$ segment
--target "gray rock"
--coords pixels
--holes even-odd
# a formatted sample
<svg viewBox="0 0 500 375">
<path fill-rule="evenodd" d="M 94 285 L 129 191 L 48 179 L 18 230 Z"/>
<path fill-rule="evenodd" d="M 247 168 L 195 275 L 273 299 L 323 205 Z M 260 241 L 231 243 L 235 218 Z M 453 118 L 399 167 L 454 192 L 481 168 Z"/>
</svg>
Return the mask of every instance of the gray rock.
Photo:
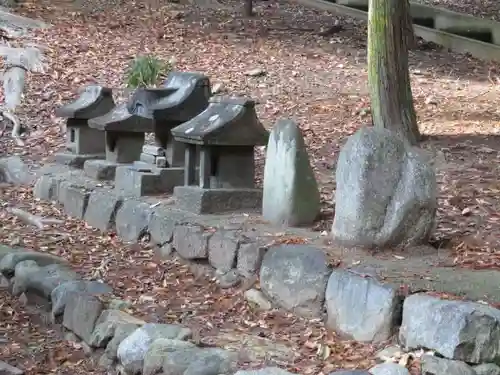
<svg viewBox="0 0 500 375">
<path fill-rule="evenodd" d="M 447 358 L 474 364 L 489 362 L 496 362 L 500 356 L 500 310 L 479 303 L 445 300 L 423 294 L 416 294 L 406 298 L 403 307 L 403 318 L 399 336 L 402 344 L 409 349 L 424 347 L 433 350 Z"/>
<path fill-rule="evenodd" d="M 28 260 L 17 263 L 15 270 L 15 275 L 12 293 L 16 296 L 28 291 L 32 291 L 42 296 L 47 299 L 49 299 L 52 292 L 57 286 L 69 281 L 77 280 L 81 277 L 77 273 L 59 264 L 51 264 L 40 268 L 35 261 Z"/>
<path fill-rule="evenodd" d="M 0 158 L 0 182 L 5 182 L 12 183 L 16 185 L 28 185 L 32 184 L 35 180 L 35 174 L 31 172 L 29 168 L 22 160 L 19 156 L 10 156 L 6 157 Z"/>
<path fill-rule="evenodd" d="M 215 276 L 217 283 L 221 288 L 226 289 L 234 287 L 240 283 L 241 281 L 240 275 L 238 274 L 237 270 L 233 269 L 226 272 L 222 272 L 218 271 Z"/>
<path fill-rule="evenodd" d="M 191 349 L 195 349 L 197 346 L 190 342 L 180 340 L 160 338 L 152 342 L 145 355 L 143 363 L 142 375 L 154 375 L 162 371 L 163 364 L 164 358 L 170 353 L 179 350 Z"/>
<path fill-rule="evenodd" d="M 95 325 L 104 308 L 103 304 L 100 300 L 93 296 L 87 295 L 80 295 L 73 293 L 67 302 L 64 310 L 63 321 L 63 326 L 73 332 L 85 342 L 90 345 L 91 340 Z"/>
<path fill-rule="evenodd" d="M 27 282 L 27 278 L 32 274 L 39 272 L 40 268 L 35 261 L 31 260 L 24 260 L 26 261 L 19 262 L 16 266 L 15 272 L 16 276 L 11 281 L 11 289 L 12 287 L 11 293 L 15 296 L 19 296 L 27 291 L 28 287 Z"/>
<path fill-rule="evenodd" d="M 410 375 L 410 373 L 407 368 L 395 363 L 382 363 L 384 364 L 379 364 L 371 368 L 369 371 L 372 375 Z"/>
<path fill-rule="evenodd" d="M 208 244 L 208 255 L 209 263 L 215 268 L 221 271 L 227 272 L 236 266 L 236 260 L 239 244 L 238 238 L 235 232 L 229 231 L 216 231 L 210 238 Z"/>
<path fill-rule="evenodd" d="M 62 314 L 67 303 L 73 294 L 100 295 L 107 294 L 111 294 L 114 290 L 108 285 L 97 281 L 78 280 L 66 282 L 56 287 L 51 293 L 52 315 L 53 318 Z"/>
<path fill-rule="evenodd" d="M 173 247 L 179 254 L 179 255 L 185 259 L 204 259 L 208 258 L 208 242 L 211 236 L 211 233 L 205 232 L 203 228 L 198 226 L 180 225 L 174 229 Z"/>
<path fill-rule="evenodd" d="M 149 227 L 149 231 L 151 235 L 151 241 L 155 244 L 160 246 L 172 242 L 175 228 L 177 224 L 184 223 L 190 219 L 193 215 L 183 211 L 172 209 L 167 209 L 159 207 L 159 208 L 155 210 L 151 216 Z"/>
<path fill-rule="evenodd" d="M 267 147 L 264 175 L 263 192 L 263 218 L 276 225 L 292 226 L 311 225 L 320 212 L 320 194 L 314 172 L 310 164 L 307 149 L 301 132 L 296 123 L 290 120 L 279 120 L 272 129 Z"/>
<path fill-rule="evenodd" d="M 252 289 L 250 289 L 246 291 L 245 290 L 244 295 L 245 299 L 251 304 L 253 304 L 257 306 L 260 310 L 268 310 L 272 309 L 272 304 L 260 290 Z"/>
<path fill-rule="evenodd" d="M 33 194 L 35 198 L 46 201 L 53 201 L 57 200 L 58 194 L 59 180 L 51 175 L 41 175 L 37 180 L 34 186 L 33 190 Z"/>
<path fill-rule="evenodd" d="M 143 367 L 143 360 L 150 346 L 156 339 L 163 338 L 182 340 L 190 337 L 191 333 L 190 329 L 178 325 L 162 324 L 148 323 L 137 329 L 129 336 L 122 341 L 118 347 L 117 356 L 121 364 L 127 372 L 133 373 L 137 373 L 141 371 Z"/>
<path fill-rule="evenodd" d="M 170 243 L 166 243 L 160 246 L 159 245 L 155 246 L 154 251 L 156 256 L 161 260 L 163 260 L 170 259 L 174 252 L 174 249 L 172 244 Z"/>
<path fill-rule="evenodd" d="M 5 289 L 9 290 L 10 289 L 12 285 L 11 281 L 7 278 L 0 274 L 0 289 Z"/>
<path fill-rule="evenodd" d="M 221 349 L 211 348 L 213 349 L 205 349 L 200 357 L 198 357 L 195 361 L 191 362 L 183 374 L 184 375 L 213 375 L 233 373 L 236 369 L 238 358 L 237 353 Z"/>
<path fill-rule="evenodd" d="M 363 370 L 340 370 L 332 372 L 328 375 L 371 375 L 370 372 Z"/>
<path fill-rule="evenodd" d="M 123 310 L 121 311 L 128 309 L 132 306 L 132 302 L 125 300 L 114 298 L 110 300 L 109 300 L 107 304 L 107 308 L 111 310 Z"/>
<path fill-rule="evenodd" d="M 99 359 L 98 364 L 99 368 L 110 370 L 112 370 L 114 365 L 115 365 L 115 361 L 107 357 L 106 354 L 102 354 Z"/>
<path fill-rule="evenodd" d="M 5 362 L 1 360 L 0 361 L 0 374 L 5 375 L 22 375 L 25 373 L 24 371 Z"/>
<path fill-rule="evenodd" d="M 370 342 L 378 342 L 387 340 L 394 334 L 396 321 L 400 320 L 402 299 L 394 288 L 387 285 L 383 285 L 371 277 L 362 277 L 353 272 L 339 269 L 331 273 L 326 289 L 325 302 L 327 313 L 326 326 L 342 335 L 347 336 L 357 341 Z"/>
<path fill-rule="evenodd" d="M 295 375 L 287 371 L 277 367 L 263 367 L 263 368 L 255 370 L 241 370 L 237 371 L 234 375 Z"/>
<path fill-rule="evenodd" d="M 207 348 L 203 349 L 197 348 L 174 351 L 168 354 L 163 361 L 162 373 L 165 375 L 214 375 L 230 373 L 235 370 L 237 359 L 237 354 L 218 348 Z"/>
<path fill-rule="evenodd" d="M 434 226 L 437 203 L 437 191 L 435 174 L 429 163 L 389 130 L 371 127 L 361 129 L 351 136 L 340 152 L 336 173 L 336 200 L 335 215 L 332 229 L 334 240 L 346 246 L 380 247 L 415 246 L 427 242 Z"/>
<path fill-rule="evenodd" d="M 250 243 L 241 244 L 238 250 L 237 261 L 237 269 L 240 274 L 245 277 L 250 277 L 256 274 L 260 269 L 263 257 L 267 249 L 258 242 L 254 242 Z"/>
<path fill-rule="evenodd" d="M 26 252 L 30 251 L 29 249 L 21 248 L 13 248 L 13 247 L 0 244 L 0 265 L 2 264 L 1 262 L 5 256 L 6 256 L 12 253 Z M 1 269 L 1 265 L 0 268 L 0 274 L 2 273 Z M 13 272 L 13 268 L 11 272 L 12 274 Z"/>
<path fill-rule="evenodd" d="M 46 266 L 52 264 L 59 264 L 66 265 L 69 263 L 63 258 L 46 253 L 39 252 L 27 250 L 25 249 L 11 248 L 11 252 L 8 253 L 3 256 L 0 261 L 0 272 L 5 275 L 13 275 L 17 264 L 23 261 L 30 260 L 35 261 L 37 265 L 41 267 Z"/>
<path fill-rule="evenodd" d="M 125 312 L 118 310 L 109 310 L 103 310 L 96 323 L 90 339 L 88 343 L 90 346 L 98 348 L 105 347 L 114 336 L 118 326 L 132 324 L 138 327 L 146 323 L 145 322 L 130 315 Z"/>
<path fill-rule="evenodd" d="M 421 370 L 423 375 L 477 375 L 473 368 L 463 362 L 451 360 L 443 358 L 436 357 L 431 355 L 425 355 L 421 357 Z"/>
<path fill-rule="evenodd" d="M 476 375 L 500 375 L 500 367 L 495 364 L 491 363 L 485 363 L 475 366 L 473 366 L 474 372 L 475 370 Z"/>
<path fill-rule="evenodd" d="M 153 211 L 150 204 L 139 200 L 126 198 L 123 202 L 120 208 L 118 209 L 115 220 L 116 226 L 116 231 L 118 236 L 125 241 L 130 242 L 137 242 L 141 236 L 145 233 L 148 227 L 150 218 Z"/>
<path fill-rule="evenodd" d="M 305 317 L 320 317 L 323 311 L 323 306 L 328 278 L 331 272 L 324 252 L 317 248 L 305 245 L 281 245 L 270 249 L 264 256 L 260 272 L 260 283 L 262 291 L 273 301 L 284 308 Z"/>
<path fill-rule="evenodd" d="M 108 363 L 114 363 L 117 359 L 117 352 L 118 348 L 122 341 L 128 337 L 135 331 L 140 327 L 136 324 L 131 323 L 127 324 L 121 325 L 116 326 L 114 334 L 112 338 L 107 345 L 103 355 L 111 361 L 102 361 Z"/>
<path fill-rule="evenodd" d="M 58 201 L 63 205 L 65 213 L 70 216 L 79 219 L 83 219 L 85 215 L 87 209 L 90 196 L 92 190 L 71 181 L 62 181 L 59 187 L 59 192 Z"/>
<path fill-rule="evenodd" d="M 84 219 L 89 225 L 104 232 L 108 231 L 114 228 L 115 224 L 116 215 L 123 201 L 122 198 L 113 191 L 102 189 L 95 189 L 90 195 Z"/>
</svg>

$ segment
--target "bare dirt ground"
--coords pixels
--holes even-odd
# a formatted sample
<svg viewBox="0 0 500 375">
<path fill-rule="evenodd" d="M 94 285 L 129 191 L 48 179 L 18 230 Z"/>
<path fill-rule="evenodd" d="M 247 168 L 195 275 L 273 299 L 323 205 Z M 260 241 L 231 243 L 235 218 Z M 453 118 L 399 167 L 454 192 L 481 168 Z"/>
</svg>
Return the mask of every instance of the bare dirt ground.
<svg viewBox="0 0 500 375">
<path fill-rule="evenodd" d="M 180 4 L 155 4 L 151 9 L 129 3 L 86 2 L 84 6 L 69 2 L 25 4 L 20 13 L 52 23 L 54 27 L 35 33 L 36 42 L 45 46 L 50 65 L 45 75 L 30 75 L 20 118 L 30 129 L 25 148 L 16 147 L 8 137 L 0 138 L 0 155 L 17 154 L 38 164 L 63 144 L 63 121 L 54 117 L 54 108 L 73 96 L 79 86 L 93 82 L 117 88 L 123 87 L 125 68 L 138 53 L 152 53 L 165 59 L 176 58 L 176 69 L 201 71 L 210 76 L 213 83 L 220 82 L 228 92 L 246 94 L 259 101 L 258 114 L 268 128 L 281 116 L 298 120 L 304 132 L 323 195 L 325 220 L 318 223 L 316 230 L 328 230 L 333 217 L 334 173 L 336 157 L 347 136 L 369 121 L 366 67 L 366 26 L 361 22 L 291 5 L 284 1 L 255 3 L 259 17 L 249 20 L 239 16 L 239 2 L 225 1 L 205 3 L 212 8 L 187 6 Z M 80 222 L 65 217 L 56 206 L 35 201 L 28 190 L 4 187 L 0 194 L 2 207 L 16 206 L 34 213 L 62 218 L 65 223 L 37 233 L 5 212 L 0 212 L 0 243 L 30 247 L 67 257 L 76 269 L 90 278 L 102 279 L 114 286 L 121 297 L 132 301 L 138 313 L 154 321 L 181 322 L 196 327 L 204 336 L 225 329 L 239 333 L 246 332 L 283 344 L 299 355 L 283 362 L 286 367 L 302 374 L 325 374 L 336 368 L 369 368 L 376 348 L 340 340 L 317 323 L 294 318 L 284 313 L 257 313 L 246 304 L 237 289 L 222 291 L 201 281 L 180 263 L 156 261 L 147 247 L 125 245 L 112 235 L 103 235 Z M 421 42 L 420 49 L 411 52 L 411 68 L 414 97 L 421 129 L 428 138 L 421 146 L 436 156 L 440 188 L 438 240 L 448 244 L 456 256 L 456 267 L 498 268 L 500 264 L 496 250 L 500 228 L 497 173 L 500 150 L 498 123 L 500 116 L 498 105 L 500 65 L 478 61 L 469 57 L 433 49 Z M 0 335 L 7 335 L 7 344 L 0 343 L 0 351 L 6 350 L 8 360 L 28 369 L 27 374 L 64 373 L 59 362 L 43 365 L 44 353 L 61 344 L 61 351 L 74 354 L 51 333 L 29 320 L 14 300 L 2 295 L 0 299 L 7 308 L 1 307 Z M 497 17 L 500 6 L 493 2 L 485 8 L 483 2 L 469 3 L 468 13 Z M 67 363 L 78 364 L 76 372 L 97 373 L 90 359 L 83 360 L 77 355 Z M 330 37 L 318 36 L 319 31 L 339 19 L 344 29 Z M 260 67 L 268 73 L 262 77 L 247 77 L 243 72 Z M 326 346 L 332 352 L 326 359 L 318 349 Z M 41 345 L 38 351 L 15 349 Z M 265 361 L 253 361 L 252 367 Z"/>
</svg>

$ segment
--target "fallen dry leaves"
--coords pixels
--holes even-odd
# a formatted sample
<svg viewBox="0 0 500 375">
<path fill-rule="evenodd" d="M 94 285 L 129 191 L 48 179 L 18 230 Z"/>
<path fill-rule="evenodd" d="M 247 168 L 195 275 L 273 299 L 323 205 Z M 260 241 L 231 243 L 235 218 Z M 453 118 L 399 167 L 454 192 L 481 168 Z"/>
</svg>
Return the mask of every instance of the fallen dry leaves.
<svg viewBox="0 0 500 375">
<path fill-rule="evenodd" d="M 44 47 L 49 60 L 49 70 L 44 74 L 30 74 L 20 119 L 30 129 L 25 148 L 16 147 L 7 136 L 0 137 L 0 154 L 18 154 L 35 165 L 43 162 L 63 145 L 64 122 L 54 116 L 54 108 L 72 97 L 79 87 L 88 83 L 97 83 L 115 88 L 120 101 L 125 96 L 123 75 L 128 64 L 138 53 L 152 53 L 165 59 L 175 58 L 177 69 L 200 71 L 209 75 L 213 83 L 221 83 L 224 91 L 248 95 L 258 100 L 258 116 L 268 128 L 280 117 L 294 118 L 301 124 L 321 189 L 324 206 L 321 220 L 314 229 L 321 231 L 329 230 L 333 216 L 334 168 L 339 149 L 348 135 L 369 121 L 369 99 L 366 84 L 366 33 L 362 22 L 277 1 L 256 3 L 257 17 L 245 20 L 238 13 L 239 1 L 206 1 L 200 6 L 166 3 L 142 4 L 95 0 L 86 2 L 85 10 L 77 3 L 48 1 L 24 4 L 20 12 L 53 23 L 53 28 L 36 32 L 30 40 Z M 152 250 L 144 246 L 125 246 L 114 234 L 103 235 L 79 221 L 67 218 L 57 206 L 34 200 L 29 189 L 3 187 L 0 194 L 2 202 L 0 243 L 31 247 L 63 256 L 88 277 L 105 280 L 114 286 L 118 295 L 134 302 L 133 309 L 150 320 L 188 323 L 205 335 L 223 329 L 255 334 L 286 345 L 300 355 L 286 367 L 304 374 L 327 373 L 336 367 L 365 368 L 371 366 L 375 348 L 338 339 L 316 322 L 309 322 L 281 312 L 259 313 L 251 309 L 235 290 L 222 291 L 198 278 L 184 265 L 173 261 L 160 263 L 153 260 Z M 500 258 L 496 250 L 500 234 L 498 166 L 500 144 L 497 139 L 500 115 L 497 104 L 500 66 L 433 49 L 432 45 L 420 42 L 420 49 L 411 53 L 411 70 L 414 96 L 421 129 L 429 137 L 422 145 L 436 159 L 440 192 L 436 241 L 450 244 L 456 256 L 455 265 L 479 268 L 499 268 Z M 5 207 L 18 207 L 34 214 L 62 219 L 65 224 L 54 224 L 43 230 L 28 228 L 6 211 Z M 462 9 L 466 3 L 468 13 L 498 16 L 498 2 L 477 2 L 439 1 L 440 5 Z M 337 19 L 344 28 L 332 36 L 319 36 L 320 31 L 331 26 Z M 20 318 L 9 323 L 6 335 L 13 335 L 18 326 L 26 327 L 28 321 Z M 247 77 L 245 71 L 262 68 L 267 74 L 257 77 Z M 8 296 L 1 296 L 16 314 L 23 314 Z M 286 238 L 283 243 L 302 243 L 300 239 Z M 258 163 L 262 169 L 263 155 L 260 151 Z"/>
</svg>

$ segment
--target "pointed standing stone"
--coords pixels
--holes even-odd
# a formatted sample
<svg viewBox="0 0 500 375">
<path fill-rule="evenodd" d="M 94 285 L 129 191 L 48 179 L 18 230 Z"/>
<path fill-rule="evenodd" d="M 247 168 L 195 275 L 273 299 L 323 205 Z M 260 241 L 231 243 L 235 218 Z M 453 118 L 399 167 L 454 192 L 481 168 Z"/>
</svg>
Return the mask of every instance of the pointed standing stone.
<svg viewBox="0 0 500 375">
<path fill-rule="evenodd" d="M 290 120 L 279 120 L 273 128 L 268 142 L 264 174 L 263 205 L 263 217 L 274 224 L 291 226 L 308 225 L 314 221 L 320 210 L 320 196 L 317 183 L 310 162 L 302 134 L 296 123 Z"/>
</svg>

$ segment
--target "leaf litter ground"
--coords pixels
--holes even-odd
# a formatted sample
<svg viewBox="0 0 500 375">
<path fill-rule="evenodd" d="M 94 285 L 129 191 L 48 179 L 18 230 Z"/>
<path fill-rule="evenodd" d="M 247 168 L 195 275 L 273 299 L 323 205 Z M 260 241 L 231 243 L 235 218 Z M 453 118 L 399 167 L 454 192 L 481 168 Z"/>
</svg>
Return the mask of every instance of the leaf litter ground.
<svg viewBox="0 0 500 375">
<path fill-rule="evenodd" d="M 64 122 L 54 116 L 54 108 L 72 98 L 77 89 L 88 82 L 123 89 L 124 73 L 131 60 L 139 53 L 152 53 L 167 60 L 175 57 L 177 69 L 205 72 L 227 92 L 251 96 L 259 101 L 258 116 L 268 128 L 280 117 L 294 118 L 301 124 L 321 188 L 324 206 L 323 220 L 317 224 L 316 230 L 328 230 L 333 216 L 334 168 L 337 155 L 346 138 L 360 126 L 370 121 L 366 66 L 366 25 L 358 21 L 300 7 L 283 2 L 256 2 L 257 18 L 245 19 L 238 14 L 239 3 L 228 1 L 191 4 L 153 4 L 149 6 L 95 1 L 86 3 L 85 9 L 69 2 L 25 4 L 20 12 L 33 18 L 40 17 L 54 26 L 36 33 L 31 39 L 44 47 L 51 65 L 45 75 L 30 75 L 20 118 L 30 131 L 24 148 L 19 148 L 6 137 L 0 138 L 0 153 L 20 155 L 34 164 L 41 164 L 64 144 Z M 291 357 L 279 355 L 279 362 L 300 373 L 327 373 L 337 367 L 368 368 L 373 362 L 374 347 L 340 340 L 323 329 L 319 323 L 297 319 L 282 312 L 258 313 L 245 302 L 239 289 L 220 291 L 212 284 L 205 283 L 185 265 L 175 261 L 159 262 L 147 246 L 126 246 L 112 235 L 102 235 L 79 221 L 66 218 L 57 206 L 34 200 L 28 189 L 4 187 L 1 195 L 4 207 L 19 207 L 36 214 L 61 218 L 65 223 L 37 232 L 3 211 L 0 217 L 2 243 L 30 247 L 66 257 L 85 277 L 101 279 L 113 285 L 120 297 L 131 300 L 137 313 L 154 321 L 182 322 L 195 328 L 203 338 L 223 331 L 252 334 L 266 342 L 279 342 L 296 354 Z M 497 171 L 500 149 L 497 126 L 500 115 L 497 106 L 500 66 L 441 50 L 420 40 L 419 49 L 411 52 L 411 74 L 419 125 L 427 138 L 423 145 L 435 162 L 440 185 L 439 221 L 435 240 L 450 247 L 457 267 L 498 268 L 500 264 L 496 248 L 500 235 Z M 22 333 L 27 340 L 40 341 L 35 324 L 16 307 L 17 302 L 6 296 L 2 300 L 16 312 L 2 321 L 10 345 L 15 345 L 19 325 L 35 329 Z M 496 17 L 500 9 L 494 3 L 481 9 L 469 1 L 467 13 Z M 339 19 L 342 29 L 327 37 L 318 35 L 333 24 Z M 40 369 L 31 369 L 28 373 L 49 373 L 59 367 L 57 361 Z M 267 74 L 249 78 L 244 72 L 260 67 Z M 34 354 L 28 351 L 13 364 L 31 361 Z M 253 358 L 248 361 L 251 366 L 266 362 L 265 358 Z M 56 336 L 48 332 L 46 345 L 55 345 Z M 454 8 L 453 1 L 439 4 Z M 71 363 L 80 363 L 78 356 Z"/>
</svg>

